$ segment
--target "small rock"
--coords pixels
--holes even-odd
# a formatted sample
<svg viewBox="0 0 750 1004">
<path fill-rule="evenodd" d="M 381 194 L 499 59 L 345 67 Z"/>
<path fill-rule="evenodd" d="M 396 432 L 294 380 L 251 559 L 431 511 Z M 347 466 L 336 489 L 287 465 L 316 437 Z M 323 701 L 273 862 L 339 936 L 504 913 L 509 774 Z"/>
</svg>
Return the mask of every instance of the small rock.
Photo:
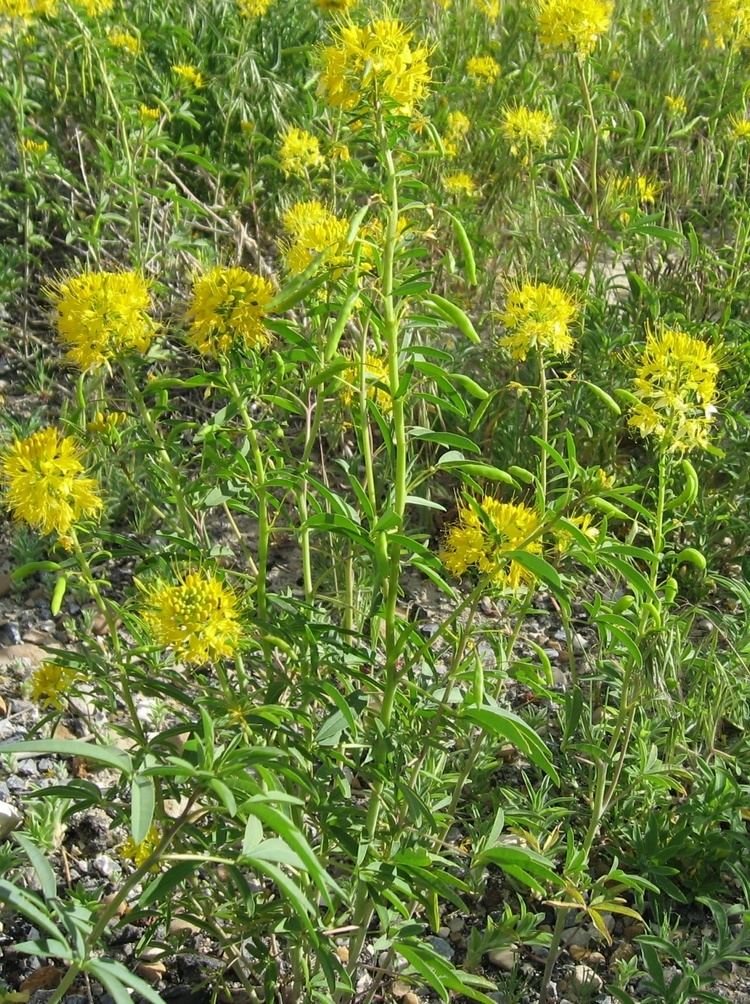
<svg viewBox="0 0 750 1004">
<path fill-rule="evenodd" d="M 426 940 L 436 954 L 449 961 L 452 960 L 455 951 L 453 946 L 445 938 L 437 936 L 429 936 Z"/>
<path fill-rule="evenodd" d="M 166 973 L 166 966 L 161 962 L 157 961 L 148 963 L 139 963 L 136 967 L 135 971 L 137 975 L 148 982 L 153 984 L 159 982 Z"/>
<path fill-rule="evenodd" d="M 411 990 L 410 985 L 397 980 L 392 984 L 391 989 L 392 996 L 397 999 L 405 997 Z"/>
<path fill-rule="evenodd" d="M 438 930 L 438 936 L 444 939 L 448 938 L 450 933 L 449 927 L 445 926 L 441 926 Z"/>
<path fill-rule="evenodd" d="M 562 943 L 565 947 L 569 947 L 573 945 L 584 947 L 588 947 L 592 939 L 592 933 L 590 928 L 585 927 L 575 926 L 567 929 L 563 932 L 561 939 Z"/>
<path fill-rule="evenodd" d="M 571 978 L 572 985 L 577 989 L 585 989 L 598 992 L 603 988 L 603 980 L 590 966 L 583 964 L 578 964 L 574 968 Z"/>
<path fill-rule="evenodd" d="M 11 646 L 20 644 L 22 641 L 22 637 L 19 625 L 15 622 L 8 622 L 0 626 L 0 641 L 5 645 Z"/>
<path fill-rule="evenodd" d="M 166 953 L 166 949 L 155 945 L 145 948 L 141 955 L 142 962 L 154 962 L 162 958 Z"/>
<path fill-rule="evenodd" d="M 447 922 L 447 926 L 450 932 L 455 933 L 463 931 L 465 927 L 465 922 L 464 918 L 460 916 L 450 918 Z"/>
<path fill-rule="evenodd" d="M 403 1004 L 420 1004 L 420 999 L 417 994 L 412 991 L 410 991 L 402 997 Z"/>
<path fill-rule="evenodd" d="M 4 801 L 0 801 L 0 840 L 5 838 L 23 822 L 23 815 L 11 804 Z"/>
<path fill-rule="evenodd" d="M 30 669 L 34 669 L 41 665 L 48 657 L 47 653 L 40 647 L 34 644 L 20 642 L 0 648 L 0 668 L 6 669 L 16 663 L 24 664 Z"/>
<path fill-rule="evenodd" d="M 632 920 L 630 922 L 625 924 L 623 928 L 624 937 L 628 940 L 632 940 L 646 932 L 645 924 L 642 921 Z"/>
<path fill-rule="evenodd" d="M 200 927 L 180 916 L 176 916 L 171 921 L 169 927 L 169 934 L 175 936 L 185 934 L 192 934 L 201 931 Z"/>
<path fill-rule="evenodd" d="M 335 950 L 338 957 L 343 964 L 348 964 L 349 960 L 349 950 L 348 946 L 344 945 L 338 945 Z"/>
<path fill-rule="evenodd" d="M 614 949 L 609 958 L 609 968 L 614 969 L 619 962 L 627 962 L 635 956 L 636 952 L 636 946 L 629 942 L 620 942 Z"/>
<path fill-rule="evenodd" d="M 490 964 L 504 971 L 509 972 L 515 968 L 520 958 L 519 951 L 515 948 L 508 948 L 506 949 L 495 949 L 487 953 L 487 957 Z"/>
<path fill-rule="evenodd" d="M 0 597 L 5 597 L 11 592 L 12 586 L 12 579 L 10 574 L 8 571 L 0 572 Z"/>
<path fill-rule="evenodd" d="M 40 967 L 20 984 L 19 991 L 24 992 L 33 993 L 40 990 L 52 990 L 58 986 L 63 976 L 63 970 L 51 965 L 46 965 Z"/>
<path fill-rule="evenodd" d="M 109 856 L 104 854 L 100 854 L 95 857 L 92 863 L 95 870 L 105 878 L 111 878 L 116 874 L 119 868 L 116 862 Z"/>
</svg>

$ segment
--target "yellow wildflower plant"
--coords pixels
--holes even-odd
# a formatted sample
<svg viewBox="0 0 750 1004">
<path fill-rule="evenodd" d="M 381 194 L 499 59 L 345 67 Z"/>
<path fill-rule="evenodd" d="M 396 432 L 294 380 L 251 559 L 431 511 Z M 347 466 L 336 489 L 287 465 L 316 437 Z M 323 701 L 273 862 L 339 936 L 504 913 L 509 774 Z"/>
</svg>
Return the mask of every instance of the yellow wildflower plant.
<svg viewBox="0 0 750 1004">
<path fill-rule="evenodd" d="M 240 267 L 215 266 L 194 279 L 191 302 L 187 315 L 189 323 L 187 342 L 204 356 L 219 358 L 235 346 L 247 349 L 262 350 L 270 343 L 270 336 L 264 324 L 268 306 L 276 292 L 271 281 Z"/>
<path fill-rule="evenodd" d="M 173 74 L 184 84 L 197 90 L 205 87 L 205 79 L 202 73 L 193 64 L 173 64 L 171 67 Z"/>
<path fill-rule="evenodd" d="M 499 17 L 501 7 L 500 0 L 473 0 L 473 5 L 476 10 L 483 14 L 488 18 L 493 20 Z"/>
<path fill-rule="evenodd" d="M 551 49 L 572 50 L 580 56 L 587 56 L 592 53 L 600 38 L 608 32 L 611 23 L 614 6 L 613 0 L 539 0 L 537 7 L 537 32 L 542 46 Z"/>
<path fill-rule="evenodd" d="M 460 110 L 454 110 L 448 113 L 446 135 L 451 140 L 465 139 L 471 127 L 471 122 L 468 116 Z"/>
<path fill-rule="evenodd" d="M 73 438 L 63 436 L 57 428 L 49 427 L 22 439 L 17 439 L 0 453 L 0 481 L 6 490 L 4 500 L 15 521 L 25 523 L 44 534 L 55 533 L 63 537 L 84 518 L 97 516 L 104 507 L 96 480 L 86 475 L 81 450 Z"/>
<path fill-rule="evenodd" d="M 65 700 L 70 694 L 70 689 L 73 683 L 80 678 L 80 674 L 75 670 L 69 667 L 52 663 L 42 663 L 31 675 L 28 682 L 29 699 L 43 708 L 63 710 L 65 706 Z"/>
<path fill-rule="evenodd" d="M 522 158 L 527 162 L 530 158 L 530 151 L 534 149 L 545 150 L 555 130 L 555 121 L 546 111 L 531 109 L 523 105 L 514 108 L 508 107 L 503 110 L 499 130 L 501 135 L 509 143 L 511 155 Z"/>
<path fill-rule="evenodd" d="M 114 0 L 76 0 L 77 4 L 91 17 L 97 17 L 112 10 L 114 6 Z"/>
<path fill-rule="evenodd" d="M 139 105 L 139 116 L 144 124 L 151 124 L 159 121 L 162 113 L 160 108 L 143 104 Z"/>
<path fill-rule="evenodd" d="M 716 409 L 715 405 L 717 381 L 720 368 L 717 349 L 702 339 L 662 324 L 647 333 L 646 343 L 635 371 L 634 393 L 638 400 L 629 419 L 629 425 L 645 438 L 654 437 L 668 451 L 684 452 L 707 447 L 710 429 Z"/>
<path fill-rule="evenodd" d="M 750 0 L 708 0 L 707 7 L 708 26 L 715 45 L 724 49 L 727 45 L 743 48 L 750 45 Z"/>
<path fill-rule="evenodd" d="M 688 112 L 688 107 L 685 98 L 681 95 L 675 95 L 667 94 L 664 98 L 664 102 L 667 113 L 674 118 L 682 118 L 686 116 Z"/>
<path fill-rule="evenodd" d="M 579 515 L 571 516 L 568 520 L 587 540 L 592 545 L 597 543 L 600 535 L 600 528 L 594 523 L 594 517 L 590 512 Z M 574 544 L 575 539 L 572 533 L 562 526 L 556 526 L 553 530 L 557 552 L 561 555 L 567 553 Z"/>
<path fill-rule="evenodd" d="M 636 175 L 612 175 L 606 179 L 605 190 L 605 196 L 607 201 L 619 215 L 620 222 L 625 225 L 629 222 L 631 215 L 626 207 L 633 207 L 642 210 L 649 206 L 654 205 L 661 189 L 660 183 L 655 179 L 642 174 Z"/>
<path fill-rule="evenodd" d="M 532 583 L 533 577 L 522 563 L 507 557 L 509 552 L 522 551 L 532 554 L 541 554 L 540 528 L 541 522 L 537 511 L 521 503 L 505 503 L 486 495 L 480 502 L 476 500 L 471 504 L 459 507 L 457 522 L 447 529 L 440 552 L 440 559 L 451 574 L 458 577 L 473 569 L 486 576 L 495 584 L 513 590 Z"/>
<path fill-rule="evenodd" d="M 459 172 L 444 177 L 442 181 L 443 187 L 449 194 L 459 196 L 464 195 L 470 197 L 475 196 L 478 192 L 478 188 L 476 183 L 472 177 L 466 172 Z"/>
<path fill-rule="evenodd" d="M 137 869 L 143 866 L 158 847 L 162 837 L 161 829 L 152 824 L 142 842 L 136 843 L 132 836 L 128 837 L 119 848 L 119 855 L 123 860 L 131 862 Z M 156 864 L 149 870 L 158 872 L 158 865 Z"/>
<path fill-rule="evenodd" d="M 345 264 L 349 259 L 347 244 L 347 238 L 349 227 L 348 221 L 337 216 L 316 199 L 295 204 L 283 215 L 283 227 L 289 235 L 289 239 L 281 242 L 281 251 L 285 266 L 291 274 L 300 274 L 321 254 L 327 253 L 326 261 L 335 267 Z"/>
<path fill-rule="evenodd" d="M 13 20 L 18 20 L 28 24 L 38 17 L 56 14 L 58 7 L 58 0 L 0 0 L 0 19 Z"/>
<path fill-rule="evenodd" d="M 356 4 L 358 0 L 314 0 L 317 7 L 326 14 L 344 13 L 352 9 Z"/>
<path fill-rule="evenodd" d="M 25 153 L 35 157 L 43 157 L 48 151 L 49 146 L 47 140 L 35 140 L 30 138 L 26 138 L 21 141 L 20 147 Z"/>
<path fill-rule="evenodd" d="M 374 401 L 381 413 L 388 414 L 392 411 L 392 397 L 388 388 L 389 380 L 387 359 L 368 350 L 364 360 L 360 365 L 359 357 L 352 357 L 350 365 L 342 371 L 340 378 L 341 382 L 341 389 L 340 398 L 344 405 L 351 409 L 359 400 L 361 373 L 364 378 L 367 397 Z"/>
<path fill-rule="evenodd" d="M 87 424 L 87 431 L 90 435 L 99 436 L 111 436 L 116 430 L 119 427 L 125 423 L 127 419 L 126 413 L 121 411 L 105 412 L 97 411 L 92 418 Z"/>
<path fill-rule="evenodd" d="M 117 48 L 125 51 L 134 56 L 139 54 L 141 47 L 140 39 L 129 32 L 113 28 L 108 33 L 108 38 L 111 44 Z"/>
<path fill-rule="evenodd" d="M 728 117 L 729 129 L 729 134 L 734 141 L 743 142 L 750 140 L 750 119 L 737 115 L 731 115 Z"/>
<path fill-rule="evenodd" d="M 577 303 L 564 289 L 545 283 L 524 282 L 510 288 L 507 294 L 505 308 L 500 319 L 507 332 L 500 340 L 500 345 L 508 351 L 512 358 L 522 362 L 533 348 L 561 356 L 568 356 L 574 344 L 571 328 L 578 316 L 579 310 Z"/>
<path fill-rule="evenodd" d="M 135 271 L 117 272 L 87 272 L 61 279 L 45 289 L 55 307 L 57 331 L 63 346 L 67 349 L 66 360 L 84 371 L 95 369 L 128 352 L 146 353 L 156 332 L 156 325 L 148 313 L 151 306 L 149 282 Z"/>
<path fill-rule="evenodd" d="M 490 84 L 494 83 L 501 71 L 500 64 L 491 56 L 486 55 L 470 57 L 467 61 L 466 68 L 468 76 L 475 80 Z"/>
<path fill-rule="evenodd" d="M 273 4 L 274 0 L 237 0 L 237 4 L 240 14 L 244 17 L 250 18 L 264 16 Z"/>
<path fill-rule="evenodd" d="M 175 584 L 163 582 L 141 587 L 146 592 L 146 602 L 143 611 L 143 619 L 157 646 L 171 649 L 176 660 L 190 665 L 202 665 L 234 656 L 241 642 L 242 634 L 239 597 L 212 572 L 203 569 L 189 572 Z"/>
<path fill-rule="evenodd" d="M 431 77 L 428 61 L 429 50 L 425 44 L 413 42 L 413 34 L 399 19 L 388 18 L 375 20 L 362 26 L 349 23 L 343 25 L 335 32 L 333 44 L 325 47 L 322 52 L 322 70 L 319 80 L 319 92 L 331 106 L 352 110 L 359 106 L 372 107 L 374 101 L 384 102 L 401 115 L 411 115 L 428 94 Z"/>
<path fill-rule="evenodd" d="M 309 169 L 324 167 L 325 161 L 321 153 L 318 139 L 306 130 L 291 126 L 284 134 L 280 146 L 279 154 L 282 170 L 287 175 L 304 175 Z"/>
</svg>

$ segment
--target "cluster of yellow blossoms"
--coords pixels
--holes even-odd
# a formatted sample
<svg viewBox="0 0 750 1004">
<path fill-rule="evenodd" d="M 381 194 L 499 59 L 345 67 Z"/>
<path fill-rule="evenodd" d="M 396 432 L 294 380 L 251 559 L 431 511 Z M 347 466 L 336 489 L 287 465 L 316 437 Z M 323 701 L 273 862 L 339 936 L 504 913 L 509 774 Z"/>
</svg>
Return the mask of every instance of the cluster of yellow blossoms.
<svg viewBox="0 0 750 1004">
<path fill-rule="evenodd" d="M 636 371 L 634 393 L 638 400 L 629 419 L 630 426 L 638 430 L 643 437 L 655 437 L 667 451 L 685 452 L 708 446 L 708 435 L 715 411 L 716 384 L 720 367 L 716 349 L 703 340 L 690 335 L 681 330 L 662 326 L 648 333 L 646 343 Z"/>
<path fill-rule="evenodd" d="M 156 644 L 172 650 L 176 659 L 187 664 L 201 665 L 234 655 L 241 641 L 242 631 L 238 598 L 235 592 L 211 572 L 203 570 L 189 572 L 176 584 L 163 582 L 143 587 L 147 600 L 143 613 L 143 618 Z"/>
<path fill-rule="evenodd" d="M 477 194 L 477 186 L 473 178 L 467 172 L 459 172 L 443 177 L 443 186 L 448 193 L 458 196 L 463 195 L 471 197 Z"/>
<path fill-rule="evenodd" d="M 532 349 L 551 352 L 556 355 L 567 356 L 573 347 L 571 328 L 578 315 L 578 306 L 572 297 L 563 289 L 546 283 L 534 283 L 526 282 L 508 290 L 505 309 L 500 318 L 508 333 L 499 342 L 515 360 L 524 360 Z"/>
<path fill-rule="evenodd" d="M 205 87 L 205 79 L 202 73 L 196 67 L 191 64 L 173 64 L 171 68 L 174 75 L 184 84 L 197 90 Z"/>
<path fill-rule="evenodd" d="M 388 388 L 389 380 L 387 359 L 368 350 L 360 366 L 359 358 L 352 358 L 351 364 L 341 373 L 342 387 L 340 397 L 343 404 L 351 409 L 359 399 L 360 387 L 363 380 L 367 397 L 374 401 L 381 413 L 388 414 L 392 411 L 392 398 Z"/>
<path fill-rule="evenodd" d="M 709 29 L 716 45 L 723 48 L 729 45 L 743 48 L 750 45 L 750 0 L 708 0 L 707 11 Z"/>
<path fill-rule="evenodd" d="M 530 109 L 524 105 L 514 108 L 507 108 L 503 111 L 499 128 L 500 134 L 509 142 L 511 154 L 516 157 L 521 157 L 527 164 L 531 159 L 531 151 L 535 149 L 545 150 L 555 130 L 555 121 L 546 111 Z"/>
<path fill-rule="evenodd" d="M 216 358 L 225 354 L 234 346 L 250 349 L 263 349 L 268 345 L 270 338 L 263 321 L 275 292 L 273 284 L 269 280 L 240 267 L 215 266 L 196 278 L 193 283 L 192 301 L 188 311 L 189 328 L 187 335 L 187 342 L 203 355 Z"/>
<path fill-rule="evenodd" d="M 466 69 L 470 78 L 489 84 L 494 83 L 501 71 L 500 65 L 492 56 L 475 56 L 469 58 L 466 65 Z"/>
<path fill-rule="evenodd" d="M 366 25 L 345 24 L 334 33 L 334 44 L 324 47 L 322 54 L 322 70 L 319 81 L 320 93 L 331 106 L 352 110 L 360 106 L 373 108 L 379 105 L 409 116 L 427 95 L 431 77 L 427 59 L 430 52 L 425 44 L 413 44 L 413 35 L 398 19 L 377 19 Z"/>
<path fill-rule="evenodd" d="M 132 863 L 138 869 L 144 864 L 157 848 L 161 840 L 162 834 L 158 826 L 152 825 L 144 838 L 140 843 L 136 843 L 130 835 L 119 848 L 119 854 L 121 858 Z M 152 868 L 153 872 L 158 870 L 158 864 Z"/>
<path fill-rule="evenodd" d="M 85 475 L 80 449 L 72 438 L 62 436 L 58 430 L 50 427 L 35 433 L 23 439 L 17 440 L 0 455 L 0 479 L 6 489 L 5 502 L 16 520 L 24 522 L 46 534 L 54 532 L 61 536 L 67 535 L 73 526 L 86 517 L 97 515 L 103 507 L 96 480 Z"/>
<path fill-rule="evenodd" d="M 613 12 L 614 4 L 613 0 L 540 0 L 537 16 L 537 30 L 542 46 L 553 49 L 572 50 L 580 56 L 590 55 L 599 40 L 609 29 Z"/>
<path fill-rule="evenodd" d="M 29 23 L 40 17 L 54 15 L 58 12 L 59 0 L 0 0 L 0 19 L 17 20 Z M 114 4 L 114 0 L 76 0 L 76 4 L 86 12 L 89 16 L 96 17 L 111 10 Z"/>
<path fill-rule="evenodd" d="M 63 710 L 65 703 L 64 699 L 70 696 L 69 692 L 72 685 L 81 676 L 78 672 L 70 667 L 49 663 L 43 663 L 30 676 L 28 686 L 30 699 L 42 707 L 57 710 Z"/>
<path fill-rule="evenodd" d="M 292 274 L 301 274 L 320 254 L 327 253 L 327 262 L 334 267 L 344 265 L 349 258 L 346 240 L 349 227 L 347 220 L 337 216 L 316 199 L 295 204 L 284 214 L 283 225 L 290 238 L 281 244 L 282 256 L 287 270 Z"/>
<path fill-rule="evenodd" d="M 67 360 L 85 371 L 97 368 L 128 351 L 146 352 L 155 334 L 156 326 L 148 313 L 151 307 L 149 283 L 135 271 L 117 272 L 84 272 L 52 284 L 46 291 L 56 307 L 58 333 L 63 344 L 67 349 Z"/>
<path fill-rule="evenodd" d="M 535 510 L 521 503 L 504 503 L 486 495 L 481 502 L 459 507 L 457 522 L 449 528 L 445 536 L 440 556 L 445 566 L 453 575 L 460 576 L 472 568 L 487 576 L 495 584 L 515 590 L 533 578 L 523 564 L 508 558 L 508 553 L 521 550 L 531 554 L 541 554 L 542 546 L 540 536 L 541 521 Z"/>
<path fill-rule="evenodd" d="M 308 170 L 323 167 L 325 162 L 321 153 L 318 139 L 306 130 L 291 126 L 282 137 L 279 154 L 282 169 L 286 175 L 304 175 Z"/>
</svg>

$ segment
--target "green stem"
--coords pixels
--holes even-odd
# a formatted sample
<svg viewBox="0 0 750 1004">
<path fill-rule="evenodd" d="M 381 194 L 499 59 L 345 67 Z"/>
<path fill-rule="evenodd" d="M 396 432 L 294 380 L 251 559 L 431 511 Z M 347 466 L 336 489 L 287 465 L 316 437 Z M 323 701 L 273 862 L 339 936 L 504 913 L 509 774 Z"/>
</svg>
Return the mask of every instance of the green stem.
<svg viewBox="0 0 750 1004">
<path fill-rule="evenodd" d="M 565 927 L 568 912 L 568 908 L 558 908 L 554 927 L 544 970 L 539 1000 L 539 1004 L 547 1004 L 548 996 L 548 990 L 553 970 L 559 954 L 560 943 Z"/>
<path fill-rule="evenodd" d="M 541 438 L 546 445 L 548 443 L 549 429 L 549 397 L 546 372 L 546 362 L 542 348 L 538 350 L 539 364 L 540 394 L 541 424 Z M 546 511 L 547 501 L 548 457 L 546 449 L 542 446 L 540 457 L 540 481 L 542 500 L 542 515 Z"/>
<path fill-rule="evenodd" d="M 667 481 L 668 473 L 668 458 L 664 448 L 660 448 L 658 462 L 657 502 L 654 521 L 653 544 L 654 555 L 651 562 L 650 581 L 651 586 L 655 588 L 657 583 L 664 545 L 664 523 Z"/>
</svg>

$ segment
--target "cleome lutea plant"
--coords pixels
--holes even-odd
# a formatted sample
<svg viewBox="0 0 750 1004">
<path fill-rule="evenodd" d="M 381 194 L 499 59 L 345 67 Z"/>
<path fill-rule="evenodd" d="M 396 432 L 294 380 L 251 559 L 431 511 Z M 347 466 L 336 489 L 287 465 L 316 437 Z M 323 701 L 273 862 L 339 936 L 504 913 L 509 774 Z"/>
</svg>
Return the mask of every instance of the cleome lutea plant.
<svg viewBox="0 0 750 1004">
<path fill-rule="evenodd" d="M 67 362 L 79 375 L 58 427 L 19 430 L 0 460 L 5 504 L 15 520 L 46 536 L 50 558 L 18 567 L 15 579 L 44 574 L 57 615 L 68 591 L 92 604 L 106 629 L 100 638 L 81 631 L 72 650 L 53 651 L 30 685 L 52 724 L 76 695 L 106 713 L 107 726 L 90 717 L 90 739 L 34 739 L 0 746 L 5 755 L 51 753 L 83 760 L 89 769 L 38 792 L 66 817 L 99 806 L 130 832 L 120 849 L 126 870 L 113 895 L 92 901 L 60 889 L 51 863 L 27 832 L 15 838 L 38 878 L 36 891 L 26 887 L 17 858 L 3 861 L 0 898 L 40 932 L 17 949 L 55 961 L 62 974 L 50 1004 L 59 1004 L 84 975 L 96 979 L 122 1004 L 129 988 L 157 1003 L 156 991 L 107 952 L 107 937 L 125 910 L 156 948 L 175 917 L 195 925 L 216 945 L 226 969 L 216 983 L 239 983 L 250 1001 L 370 1002 L 394 979 L 487 1003 L 496 983 L 478 972 L 485 952 L 501 944 L 546 946 L 543 1001 L 569 919 L 585 919 L 608 941 L 613 913 L 635 920 L 673 872 L 621 863 L 608 834 L 647 822 L 658 796 L 648 722 L 666 701 L 680 698 L 681 675 L 664 651 L 680 632 L 675 611 L 684 569 L 704 570 L 702 552 L 682 540 L 682 521 L 697 501 L 699 482 L 689 454 L 709 448 L 722 355 L 717 342 L 658 318 L 644 331 L 630 389 L 600 387 L 575 369 L 599 233 L 598 136 L 586 61 L 609 25 L 613 5 L 595 0 L 581 23 L 559 18 L 560 2 L 540 4 L 539 41 L 571 53 L 588 116 L 592 237 L 583 282 L 571 287 L 518 274 L 497 310 L 503 333 L 487 354 L 532 367 L 531 428 L 506 470 L 476 444 L 503 409 L 502 392 L 465 373 L 465 347 L 481 341 L 462 303 L 479 281 L 473 248 L 459 215 L 429 200 L 412 140 L 430 84 L 429 48 L 393 17 L 337 27 L 321 53 L 318 86 L 368 170 L 369 194 L 355 205 L 307 199 L 287 207 L 278 244 L 284 282 L 216 261 L 196 272 L 185 308 L 156 322 L 159 287 L 146 279 L 136 195 L 133 200 L 133 269 L 65 272 L 46 290 Z M 573 384 L 639 435 L 656 456 L 648 480 L 626 484 L 579 459 L 575 437 L 558 420 L 563 396 Z M 451 911 L 468 916 L 491 875 L 499 875 L 519 904 L 473 928 L 463 969 L 444 958 L 427 938 Z M 549 658 L 540 645 L 523 646 L 525 625 L 544 602 L 560 620 L 570 674 L 568 689 L 556 688 Z M 531 151 L 550 139 L 546 119 L 518 113 L 504 124 L 513 156 L 536 171 Z M 279 155 L 285 172 L 313 169 L 321 156 L 308 133 L 288 130 Z M 449 298 L 432 287 L 433 240 L 444 240 L 463 272 Z M 419 624 L 415 584 L 429 583 L 442 604 L 439 624 Z M 581 619 L 598 635 L 593 654 L 581 658 L 575 643 Z M 197 90 L 205 83 L 196 68 L 176 62 L 171 72 Z M 722 930 L 723 957 L 741 957 L 745 939 Z M 643 953 L 654 986 L 660 949 L 652 937 Z M 299 577 L 280 585 L 275 557 L 281 551 Z M 502 602 L 502 630 L 482 615 L 487 600 Z M 454 115 L 447 140 L 459 144 L 469 125 Z M 661 791 L 679 788 L 682 774 L 665 766 Z M 523 715 L 510 706 L 517 685 L 531 697 Z M 158 720 L 143 721 L 143 698 L 160 709 Z M 481 71 L 494 81 L 493 59 L 485 56 Z M 469 193 L 466 179 L 455 175 L 452 189 Z M 708 958 L 691 984 L 705 985 Z"/>
</svg>

